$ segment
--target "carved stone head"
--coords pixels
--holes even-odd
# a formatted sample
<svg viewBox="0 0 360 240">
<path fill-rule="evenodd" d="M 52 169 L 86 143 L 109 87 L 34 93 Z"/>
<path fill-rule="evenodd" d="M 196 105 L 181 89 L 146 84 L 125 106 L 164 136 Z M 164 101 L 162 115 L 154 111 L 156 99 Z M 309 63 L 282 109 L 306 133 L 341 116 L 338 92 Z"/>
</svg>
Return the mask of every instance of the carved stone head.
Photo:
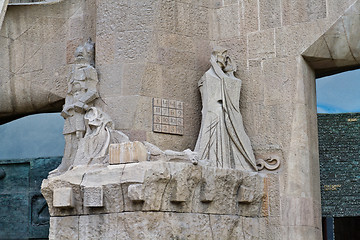
<svg viewBox="0 0 360 240">
<path fill-rule="evenodd" d="M 213 58 L 225 73 L 231 75 L 236 71 L 236 65 L 231 59 L 228 54 L 227 49 L 226 49 L 222 47 L 215 47 L 212 53 L 211 59 L 212 58 Z"/>
<path fill-rule="evenodd" d="M 87 42 L 83 43 L 85 44 L 83 45 L 78 46 L 75 52 L 75 63 L 87 63 L 93 66 L 94 64 L 95 49 L 94 48 L 94 41 L 93 43 L 90 37 Z"/>
</svg>

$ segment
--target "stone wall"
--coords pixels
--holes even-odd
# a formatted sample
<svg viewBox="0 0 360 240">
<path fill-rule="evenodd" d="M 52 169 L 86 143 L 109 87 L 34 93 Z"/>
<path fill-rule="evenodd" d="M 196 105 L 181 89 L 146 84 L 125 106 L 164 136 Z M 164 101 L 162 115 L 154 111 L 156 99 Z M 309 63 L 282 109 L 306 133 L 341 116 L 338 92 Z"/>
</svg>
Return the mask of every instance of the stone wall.
<svg viewBox="0 0 360 240">
<path fill-rule="evenodd" d="M 96 64 L 100 74 L 100 93 L 105 110 L 110 113 L 117 127 L 125 132 L 133 140 L 146 140 L 160 146 L 164 149 L 182 150 L 194 147 L 200 123 L 201 100 L 197 87 L 197 82 L 210 65 L 209 58 L 211 51 L 209 35 L 211 30 L 210 21 L 212 5 L 205 1 L 170 1 L 160 0 L 122 1 L 101 0 L 97 2 L 96 49 Z M 155 97 L 175 100 L 184 102 L 184 136 L 152 133 L 152 99 Z"/>
<path fill-rule="evenodd" d="M 0 32 L 0 77 L 1 81 L 0 88 L 0 122 L 3 123 L 24 115 L 45 112 L 60 112 L 66 94 L 68 74 L 71 68 L 68 64 L 74 60 L 73 54 L 76 47 L 90 37 L 95 38 L 95 6 L 94 1 L 85 1 L 71 0 L 52 5 L 41 5 L 9 6 Z"/>
<path fill-rule="evenodd" d="M 99 72 L 100 86 L 100 99 L 98 103 L 114 119 L 116 127 L 129 135 L 132 140 L 145 140 L 166 149 L 182 150 L 194 146 L 200 124 L 200 98 L 197 88 L 198 80 L 208 68 L 211 49 L 216 45 L 226 46 L 238 65 L 236 76 L 243 80 L 243 86 L 240 101 L 245 127 L 257 156 L 278 156 L 282 162 L 280 169 L 270 176 L 268 192 L 272 193 L 273 198 L 269 198 L 270 210 L 268 220 L 284 239 L 321 239 L 320 208 L 320 184 L 318 154 L 315 85 L 315 76 L 325 68 L 327 73 L 357 67 L 360 47 L 354 43 L 360 42 L 357 29 L 360 0 L 354 0 L 255 0 L 193 1 L 183 0 L 121 1 L 100 0 L 96 1 L 68 0 L 56 5 L 9 7 L 0 35 L 1 67 L 0 104 L 1 120 L 6 121 L 20 115 L 38 112 L 60 110 L 66 90 L 66 77 L 74 48 L 90 35 L 96 43 L 96 66 Z M 168 98 L 184 102 L 184 136 L 152 133 L 151 101 L 153 97 Z"/>
<path fill-rule="evenodd" d="M 320 212 L 320 192 L 316 112 L 315 76 L 325 68 L 329 72 L 341 71 L 357 63 L 352 56 L 346 54 L 350 49 L 358 55 L 360 47 L 351 47 L 351 41 L 359 42 L 357 31 L 351 30 L 344 30 L 341 26 L 343 21 L 347 27 L 355 24 L 356 20 L 349 20 L 359 12 L 359 1 L 313 1 L 309 0 L 289 1 L 260 1 L 224 1 L 214 12 L 214 18 L 218 31 L 213 37 L 212 44 L 219 44 L 230 49 L 235 56 L 239 66 L 238 77 L 243 80 L 243 87 L 240 101 L 246 129 L 251 139 L 256 154 L 261 153 L 263 149 L 271 149 L 280 150 L 284 157 L 284 161 L 278 177 L 280 184 L 271 187 L 279 190 L 280 196 L 277 200 L 280 207 L 279 222 L 281 228 L 283 239 L 291 239 L 294 235 L 298 239 L 321 239 Z M 345 39 L 348 35 L 350 44 L 337 38 Z M 318 40 L 325 38 L 326 42 Z M 302 55 L 306 55 L 306 61 Z"/>
<path fill-rule="evenodd" d="M 261 174 L 228 169 L 223 169 L 190 165 L 186 163 L 143 162 L 117 165 L 111 165 L 107 167 L 99 166 L 76 168 L 62 175 L 45 180 L 42 185 L 42 192 L 48 203 L 51 217 L 51 223 L 49 239 L 179 239 L 280 239 L 278 228 L 268 215 L 274 213 L 274 206 L 272 202 L 275 193 L 269 190 L 272 183 L 272 179 Z"/>
<path fill-rule="evenodd" d="M 318 114 L 319 138 L 319 146 L 321 186 L 322 216 L 335 217 L 360 216 L 360 209 L 359 164 L 360 154 L 359 147 L 360 113 L 348 113 L 346 114 Z"/>
</svg>

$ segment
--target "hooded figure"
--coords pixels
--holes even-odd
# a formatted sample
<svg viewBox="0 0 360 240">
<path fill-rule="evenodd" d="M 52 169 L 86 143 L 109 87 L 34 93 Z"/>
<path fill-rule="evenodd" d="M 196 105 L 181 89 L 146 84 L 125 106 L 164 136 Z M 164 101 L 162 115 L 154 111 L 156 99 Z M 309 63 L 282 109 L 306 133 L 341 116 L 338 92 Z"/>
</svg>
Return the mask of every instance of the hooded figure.
<svg viewBox="0 0 360 240">
<path fill-rule="evenodd" d="M 202 121 L 198 139 L 194 151 L 198 153 L 198 159 L 206 161 L 208 165 L 223 168 L 230 168 L 248 171 L 257 171 L 256 163 L 250 140 L 244 129 L 243 122 L 239 107 L 241 84 L 241 80 L 233 76 L 237 68 L 228 55 L 226 49 L 221 48 L 217 48 L 213 51 L 210 62 L 212 66 L 203 76 L 199 82 L 199 89 L 201 93 L 203 106 L 202 113 Z"/>
</svg>

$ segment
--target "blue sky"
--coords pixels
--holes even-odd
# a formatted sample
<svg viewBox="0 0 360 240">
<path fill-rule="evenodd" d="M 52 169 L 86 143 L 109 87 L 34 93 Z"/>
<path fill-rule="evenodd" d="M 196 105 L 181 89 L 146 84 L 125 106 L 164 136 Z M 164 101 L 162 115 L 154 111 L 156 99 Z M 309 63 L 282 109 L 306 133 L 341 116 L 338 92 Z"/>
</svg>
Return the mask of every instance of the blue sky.
<svg viewBox="0 0 360 240">
<path fill-rule="evenodd" d="M 322 78 L 317 79 L 316 84 L 317 105 L 318 113 L 337 113 L 356 112 L 360 112 L 360 70 L 354 70 Z"/>
<path fill-rule="evenodd" d="M 38 114 L 25 117 L 0 126 L 0 159 L 15 159 L 43 157 L 59 156 L 63 155 L 65 141 L 62 132 L 64 120 L 60 115 L 60 113 L 53 113 L 49 114 Z"/>
</svg>

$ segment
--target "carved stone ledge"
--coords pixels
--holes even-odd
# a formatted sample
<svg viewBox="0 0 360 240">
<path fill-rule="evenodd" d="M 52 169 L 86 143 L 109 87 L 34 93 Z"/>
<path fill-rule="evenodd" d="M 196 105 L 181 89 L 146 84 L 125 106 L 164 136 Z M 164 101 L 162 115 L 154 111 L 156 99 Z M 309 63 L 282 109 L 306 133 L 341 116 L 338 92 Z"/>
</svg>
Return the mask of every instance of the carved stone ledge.
<svg viewBox="0 0 360 240">
<path fill-rule="evenodd" d="M 95 166 L 91 168 L 87 166 L 74 168 L 65 174 L 44 180 L 42 187 L 43 194 L 49 204 L 49 209 L 51 216 L 62 216 L 96 214 L 120 212 L 148 211 L 217 214 L 261 217 L 264 192 L 264 178 L 262 174 L 231 169 L 224 169 L 194 165 L 188 163 L 148 162 L 132 163 L 123 165 Z M 72 192 L 73 202 L 68 199 L 62 203 L 58 203 L 59 189 L 65 188 L 69 197 L 69 188 Z"/>
</svg>

